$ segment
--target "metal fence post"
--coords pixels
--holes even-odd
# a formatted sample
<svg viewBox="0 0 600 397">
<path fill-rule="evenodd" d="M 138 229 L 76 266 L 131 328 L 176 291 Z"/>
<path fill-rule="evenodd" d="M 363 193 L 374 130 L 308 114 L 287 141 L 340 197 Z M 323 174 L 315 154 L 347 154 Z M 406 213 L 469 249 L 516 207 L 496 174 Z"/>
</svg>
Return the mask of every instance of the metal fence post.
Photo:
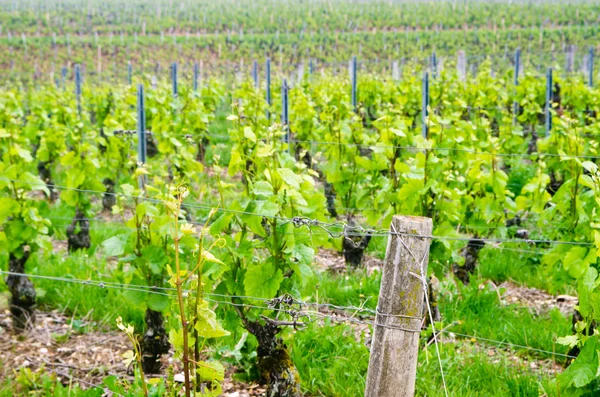
<svg viewBox="0 0 600 397">
<path fill-rule="evenodd" d="M 285 133 L 284 137 L 284 141 L 288 144 L 288 153 L 290 152 L 290 148 L 291 144 L 290 139 L 289 116 L 289 99 L 288 97 L 289 93 L 289 89 L 286 78 L 285 80 L 284 78 L 282 86 L 282 112 L 281 119 L 282 123 Z"/>
<path fill-rule="evenodd" d="M 588 71 L 589 75 L 588 80 L 588 84 L 590 88 L 593 87 L 594 64 L 594 47 L 590 46 L 589 50 L 588 61 Z"/>
<path fill-rule="evenodd" d="M 174 97 L 178 97 L 178 83 L 177 78 L 178 80 L 177 69 L 177 62 L 173 62 L 172 65 L 171 69 L 172 81 L 172 92 Z"/>
<path fill-rule="evenodd" d="M 351 93 L 352 107 L 355 112 L 357 111 L 357 60 L 356 56 L 353 56 L 351 66 L 351 71 L 352 89 Z"/>
<path fill-rule="evenodd" d="M 546 76 L 546 101 L 545 116 L 546 114 L 545 123 L 545 129 L 546 135 L 549 135 L 552 128 L 552 116 L 551 112 L 552 108 L 553 92 L 553 87 L 552 68 L 548 68 Z"/>
<path fill-rule="evenodd" d="M 266 61 L 265 69 L 266 77 L 266 99 L 268 108 L 266 114 L 267 116 L 267 120 L 271 121 L 270 120 L 270 112 L 269 108 L 270 108 L 272 104 L 271 91 L 271 62 L 270 58 L 267 58 Z"/>
<path fill-rule="evenodd" d="M 138 146 L 138 162 L 143 165 L 146 163 L 146 147 L 147 143 L 146 138 L 146 126 L 145 109 L 144 86 L 141 84 L 139 84 L 137 94 L 137 124 Z M 146 183 L 145 175 L 141 175 L 138 181 L 140 189 L 144 189 Z"/>
<path fill-rule="evenodd" d="M 79 116 L 81 117 L 82 110 L 81 107 L 81 96 L 82 92 L 81 87 L 81 74 L 80 65 L 76 63 L 75 68 L 75 89 L 77 104 L 77 108 Z"/>
<path fill-rule="evenodd" d="M 426 140 L 428 136 L 428 130 L 427 121 L 428 117 L 429 95 L 429 76 L 428 72 L 424 72 L 422 83 L 422 135 Z"/>
</svg>

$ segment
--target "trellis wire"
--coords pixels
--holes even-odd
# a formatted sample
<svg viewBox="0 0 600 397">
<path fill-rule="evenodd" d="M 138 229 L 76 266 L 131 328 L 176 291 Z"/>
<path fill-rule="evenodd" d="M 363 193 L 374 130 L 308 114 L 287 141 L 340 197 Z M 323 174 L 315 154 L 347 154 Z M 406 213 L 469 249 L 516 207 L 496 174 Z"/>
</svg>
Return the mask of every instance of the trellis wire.
<svg viewBox="0 0 600 397">
<path fill-rule="evenodd" d="M 242 215 L 256 216 L 265 218 L 281 220 L 282 222 L 291 223 L 296 227 L 317 227 L 331 236 L 335 238 L 346 236 L 351 237 L 359 237 L 370 236 L 372 237 L 394 235 L 410 235 L 407 233 L 397 233 L 385 230 L 370 229 L 357 226 L 352 226 L 342 222 L 325 222 L 300 216 L 289 218 L 262 214 L 207 205 L 191 204 L 184 204 L 189 208 L 193 208 L 218 211 Z M 521 243 L 525 242 L 539 244 L 575 245 L 580 246 L 593 246 L 593 243 L 586 242 L 553 240 L 531 239 L 480 238 L 429 235 L 420 237 L 437 240 L 462 241 L 470 241 L 474 239 L 485 242 L 508 243 Z M 143 200 L 155 203 L 164 203 L 160 200 L 141 196 L 104 192 L 86 189 L 70 188 L 58 185 L 48 184 L 44 186 L 61 189 L 93 194 L 109 195 L 134 199 Z M 0 180 L 12 182 L 29 184 L 35 186 L 40 184 L 35 182 L 0 177 Z"/>
<path fill-rule="evenodd" d="M 174 296 L 161 291 L 174 292 L 174 288 L 146 286 L 116 283 L 98 280 L 82 279 L 63 277 L 59 277 L 11 272 L 0 270 L 0 274 L 9 275 L 54 281 L 72 283 L 101 288 L 106 288 L 119 289 L 127 291 L 140 292 L 165 296 Z M 545 354 L 571 358 L 576 358 L 566 354 L 554 352 L 513 343 L 460 333 L 446 329 L 442 329 L 435 334 L 446 333 L 466 338 L 479 340 L 490 343 L 501 345 L 506 345 L 515 348 L 534 351 Z M 317 303 L 307 302 L 293 298 L 295 303 L 307 307 L 326 308 L 343 311 L 354 312 L 366 312 L 372 315 L 377 314 L 377 311 L 372 309 L 354 306 L 342 306 L 326 303 Z M 354 317 L 337 316 L 320 312 L 305 312 L 308 314 L 313 314 L 323 319 L 328 319 L 339 322 L 350 322 L 363 325 L 387 327 L 393 329 L 397 329 L 395 327 L 364 320 Z M 258 305 L 208 298 L 204 298 L 206 301 L 217 304 L 281 312 L 286 312 L 286 309 L 265 305 Z M 211 296 L 232 299 L 243 299 L 267 302 L 268 299 L 258 297 L 205 293 L 206 296 Z M 193 293 L 196 291 L 188 290 L 183 291 L 187 293 Z M 422 332 L 420 331 L 414 330 L 414 332 Z"/>
</svg>

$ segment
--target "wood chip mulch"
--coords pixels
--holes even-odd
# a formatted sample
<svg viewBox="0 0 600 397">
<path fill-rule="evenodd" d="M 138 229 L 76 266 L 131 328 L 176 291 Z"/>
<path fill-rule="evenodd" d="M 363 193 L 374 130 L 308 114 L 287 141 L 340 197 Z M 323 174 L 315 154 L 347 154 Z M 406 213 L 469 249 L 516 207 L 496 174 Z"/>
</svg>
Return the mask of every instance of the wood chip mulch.
<svg viewBox="0 0 600 397">
<path fill-rule="evenodd" d="M 56 374 L 57 378 L 65 385 L 76 383 L 84 389 L 102 385 L 103 378 L 114 375 L 132 382 L 133 378 L 131 372 L 125 365 L 122 357 L 123 353 L 131 349 L 127 337 L 123 333 L 112 330 L 98 330 L 96 325 L 83 319 L 75 321 L 56 310 L 48 313 L 37 312 L 35 327 L 20 336 L 12 332 L 10 314 L 5 308 L 0 312 L 0 380 L 14 378 L 19 369 L 26 368 L 36 371 L 42 369 L 47 372 Z M 256 397 L 265 395 L 264 387 L 254 384 L 246 384 L 233 381 L 234 368 L 228 368 L 225 379 L 222 384 L 224 397 Z M 163 369 L 172 364 L 172 354 L 163 357 Z"/>
</svg>

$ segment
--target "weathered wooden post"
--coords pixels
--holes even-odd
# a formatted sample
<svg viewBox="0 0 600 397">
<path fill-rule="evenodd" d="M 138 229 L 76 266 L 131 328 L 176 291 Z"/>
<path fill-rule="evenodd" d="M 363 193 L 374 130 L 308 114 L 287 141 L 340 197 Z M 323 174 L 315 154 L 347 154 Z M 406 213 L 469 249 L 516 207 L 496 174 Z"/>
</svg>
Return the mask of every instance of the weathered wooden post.
<svg viewBox="0 0 600 397">
<path fill-rule="evenodd" d="M 419 339 L 422 318 L 425 288 L 424 277 L 426 277 L 429 255 L 430 237 L 432 230 L 432 220 L 428 218 L 396 215 L 392 220 L 383 270 L 372 345 L 366 383 L 365 397 L 414 397 Z"/>
</svg>

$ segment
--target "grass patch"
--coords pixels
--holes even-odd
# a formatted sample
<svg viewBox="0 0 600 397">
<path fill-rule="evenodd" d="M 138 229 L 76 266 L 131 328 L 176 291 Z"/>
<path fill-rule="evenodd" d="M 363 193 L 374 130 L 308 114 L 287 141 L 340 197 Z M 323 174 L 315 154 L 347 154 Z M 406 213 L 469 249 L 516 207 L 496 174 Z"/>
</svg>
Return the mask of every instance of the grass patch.
<svg viewBox="0 0 600 397">
<path fill-rule="evenodd" d="M 571 334 L 571 321 L 556 309 L 549 312 L 535 315 L 525 308 L 514 305 L 508 305 L 504 306 L 500 304 L 498 294 L 493 287 L 479 288 L 476 282 L 469 286 L 459 286 L 457 291 L 446 291 L 438 304 L 445 323 L 460 321 L 458 325 L 451 328 L 452 331 L 530 347 L 543 350 L 566 354 L 567 347 L 555 343 L 557 337 Z M 548 354 L 523 350 L 523 354 L 533 354 L 548 358 L 554 357 Z M 562 360 L 557 357 L 557 361 Z"/>
<path fill-rule="evenodd" d="M 326 324 L 322 326 L 313 324 L 307 328 L 294 334 L 290 342 L 293 359 L 300 374 L 304 391 L 309 395 L 338 397 L 347 396 L 363 396 L 370 352 L 362 340 L 358 340 L 350 326 Z M 545 392 L 551 395 L 553 376 L 542 373 L 536 373 L 510 360 L 508 354 L 501 353 L 490 358 L 484 349 L 464 349 L 460 342 L 440 345 L 440 351 L 446 380 L 450 395 L 460 397 L 490 396 L 523 397 L 536 397 Z M 434 346 L 430 346 L 427 350 L 420 350 L 417 372 L 416 396 L 444 396 L 440 371 Z"/>
<path fill-rule="evenodd" d="M 551 294 L 576 294 L 572 279 L 561 266 L 550 267 L 541 263 L 542 255 L 534 253 L 535 249 L 524 244 L 524 247 L 510 248 L 516 251 L 498 249 L 491 247 L 486 247 L 481 250 L 479 257 L 480 263 L 478 267 L 479 276 L 484 279 L 488 279 L 500 284 L 505 281 L 513 281 L 519 284 L 524 285 L 546 291 Z M 522 252 L 517 250 L 532 251 L 532 252 Z"/>
</svg>

